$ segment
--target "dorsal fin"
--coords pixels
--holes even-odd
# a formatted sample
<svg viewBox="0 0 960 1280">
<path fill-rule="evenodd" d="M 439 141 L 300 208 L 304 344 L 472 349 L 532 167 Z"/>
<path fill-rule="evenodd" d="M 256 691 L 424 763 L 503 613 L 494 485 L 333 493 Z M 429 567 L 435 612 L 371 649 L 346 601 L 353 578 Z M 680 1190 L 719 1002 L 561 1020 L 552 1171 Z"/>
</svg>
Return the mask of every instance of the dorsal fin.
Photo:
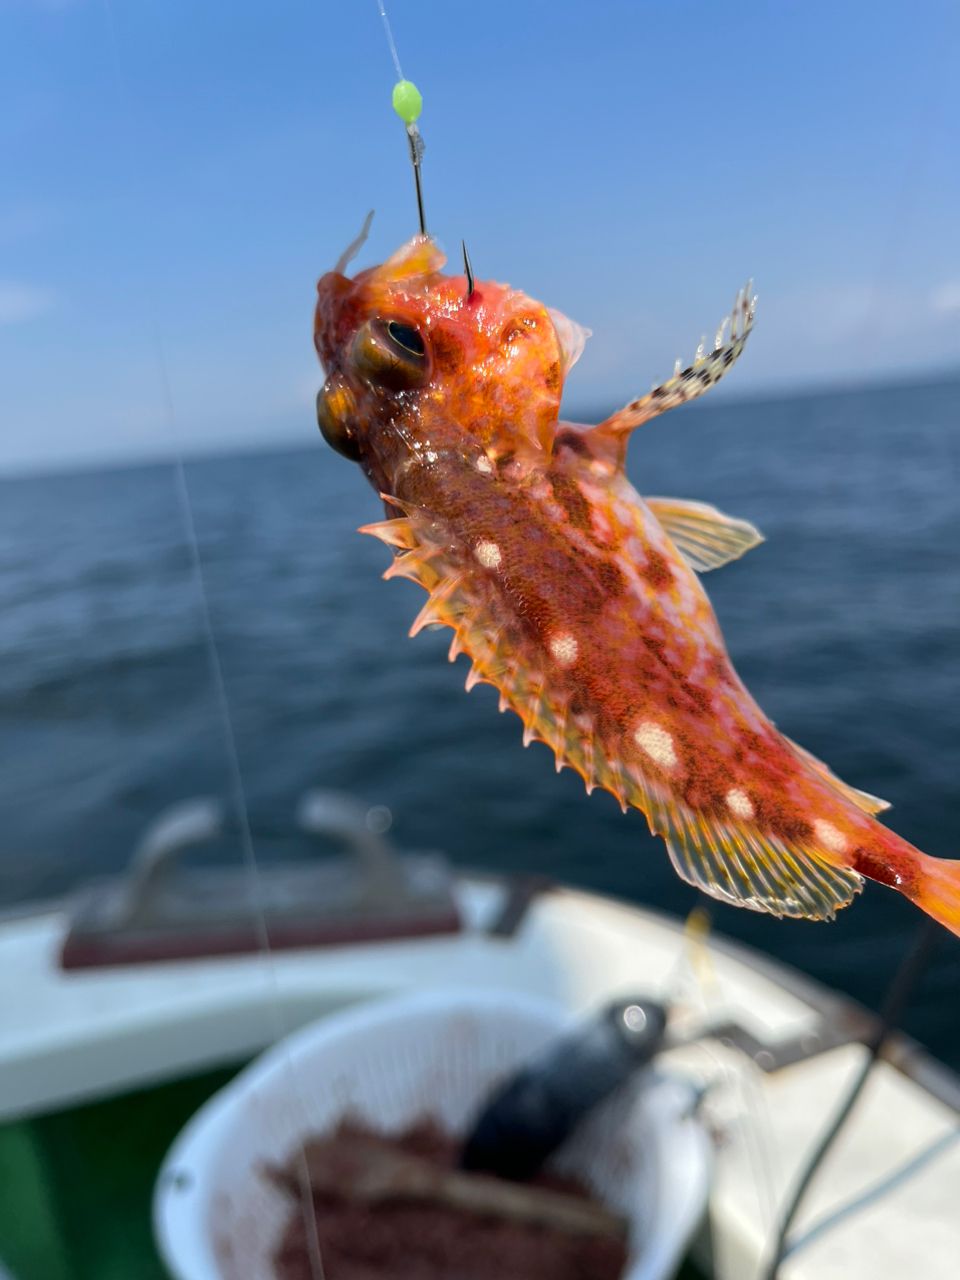
<svg viewBox="0 0 960 1280">
<path fill-rule="evenodd" d="M 645 812 L 651 830 L 665 839 L 672 862 L 681 877 L 715 898 L 775 915 L 827 919 L 849 903 L 862 886 L 862 877 L 851 868 L 839 865 L 814 841 L 790 842 L 762 833 L 750 819 L 735 822 L 688 808 L 634 762 L 623 761 L 615 743 L 602 740 L 584 712 L 574 714 L 570 702 L 551 697 L 546 672 L 529 669 L 491 622 L 466 578 L 456 570 L 430 536 L 428 523 L 408 506 L 405 516 L 363 529 L 399 550 L 384 577 L 406 576 L 425 587 L 431 596 L 410 631 L 431 625 L 450 625 L 455 631 L 450 657 L 464 650 L 473 660 L 466 687 L 481 681 L 493 684 L 501 692 L 501 710 L 509 706 L 524 720 L 524 742 L 541 739 L 555 752 L 558 769 L 568 764 L 582 775 L 589 789 L 597 785 L 613 793 L 624 808 L 629 804 Z M 791 742 L 793 749 L 838 791 L 874 813 L 881 802 L 845 787 L 822 763 Z"/>
<path fill-rule="evenodd" d="M 589 720 L 572 714 L 569 705 L 551 698 L 545 674 L 530 670 L 485 629 L 468 605 L 456 621 L 458 645 L 475 659 L 466 683 L 469 690 L 478 682 L 492 683 L 501 692 L 501 711 L 509 705 L 524 722 L 524 746 L 533 740 L 542 741 L 555 752 L 557 768 L 570 766 L 582 775 L 589 791 L 598 786 L 611 792 L 625 810 L 630 805 L 645 812 L 651 831 L 666 840 L 669 855 L 679 875 L 715 899 L 780 916 L 829 920 L 861 890 L 863 877 L 850 868 L 836 865 L 815 843 L 790 843 L 762 833 L 750 822 L 727 824 L 706 813 L 692 811 L 637 768 L 619 758 L 615 747 L 600 740 Z"/>
<path fill-rule="evenodd" d="M 414 548 L 419 544 L 413 525 L 408 517 L 398 517 L 372 523 L 359 527 L 358 532 L 375 537 L 390 546 L 407 550 Z"/>
<path fill-rule="evenodd" d="M 809 765 L 836 791 L 863 811 L 873 815 L 888 810 L 891 806 L 890 802 L 854 787 L 838 778 L 823 761 L 785 735 L 781 735 L 790 747 Z"/>
<path fill-rule="evenodd" d="M 491 683 L 501 692 L 501 710 L 509 705 L 524 722 L 524 746 L 533 740 L 542 741 L 555 752 L 557 768 L 572 766 L 584 779 L 588 792 L 597 786 L 612 792 L 624 810 L 630 805 L 645 812 L 651 831 L 665 840 L 677 874 L 715 899 L 780 916 L 829 920 L 862 889 L 862 877 L 850 868 L 836 865 L 815 843 L 800 845 L 763 834 L 750 823 L 727 824 L 703 812 L 692 811 L 631 764 L 626 764 L 611 747 L 600 740 L 589 721 L 572 714 L 569 706 L 551 699 L 545 675 L 529 670 L 498 645 L 498 637 L 488 635 L 466 609 L 457 622 L 460 645 L 476 660 L 467 681 L 468 689 L 481 680 Z"/>
<path fill-rule="evenodd" d="M 851 868 L 835 865 L 818 847 L 786 842 L 764 834 L 747 824 L 731 827 L 703 813 L 694 813 L 672 798 L 659 803 L 654 801 L 648 819 L 652 830 L 665 838 L 673 865 L 680 876 L 709 895 L 738 906 L 782 916 L 831 920 L 837 911 L 848 905 L 862 888 L 863 878 Z"/>
<path fill-rule="evenodd" d="M 728 516 L 706 503 L 666 498 L 647 498 L 646 503 L 688 564 L 697 572 L 705 572 L 733 561 L 764 540 L 758 530 L 749 522 Z"/>
</svg>

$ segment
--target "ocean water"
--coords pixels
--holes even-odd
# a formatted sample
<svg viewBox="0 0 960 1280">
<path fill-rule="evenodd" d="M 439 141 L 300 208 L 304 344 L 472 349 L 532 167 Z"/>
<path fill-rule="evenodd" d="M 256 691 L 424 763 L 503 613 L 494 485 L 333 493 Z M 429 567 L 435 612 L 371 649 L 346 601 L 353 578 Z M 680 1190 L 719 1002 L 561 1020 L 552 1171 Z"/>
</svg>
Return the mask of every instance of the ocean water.
<svg viewBox="0 0 960 1280">
<path fill-rule="evenodd" d="M 259 857 L 265 860 L 304 853 L 292 823 L 297 797 L 313 785 L 341 788 L 390 807 L 402 846 L 446 850 L 458 864 L 541 873 L 682 914 L 696 901 L 636 812 L 625 817 L 605 793 L 588 797 L 572 771 L 556 776 L 546 747 L 522 751 L 517 718 L 498 714 L 494 690 L 462 691 L 467 660 L 447 664 L 448 632 L 405 638 L 423 594 L 410 583 L 379 581 L 389 552 L 354 529 L 381 512 L 358 469 L 329 453 L 306 425 L 301 450 L 189 461 L 186 474 Z M 641 492 L 701 498 L 757 523 L 769 540 L 742 560 L 706 579 L 736 666 L 766 710 L 785 732 L 828 761 L 840 776 L 894 802 L 889 823 L 928 853 L 960 857 L 960 381 L 690 407 L 645 427 L 633 440 L 629 470 Z M 193 795 L 228 792 L 223 730 L 211 683 L 173 467 L 154 466 L 0 481 L 0 906 L 64 892 L 94 875 L 122 869 L 139 834 L 164 806 Z M 717 904 L 715 928 L 756 945 L 875 1007 L 921 917 L 897 895 L 872 884 L 833 925 L 774 920 Z M 960 942 L 945 933 L 908 1013 L 905 1026 L 944 1059 L 960 1068 Z"/>
</svg>

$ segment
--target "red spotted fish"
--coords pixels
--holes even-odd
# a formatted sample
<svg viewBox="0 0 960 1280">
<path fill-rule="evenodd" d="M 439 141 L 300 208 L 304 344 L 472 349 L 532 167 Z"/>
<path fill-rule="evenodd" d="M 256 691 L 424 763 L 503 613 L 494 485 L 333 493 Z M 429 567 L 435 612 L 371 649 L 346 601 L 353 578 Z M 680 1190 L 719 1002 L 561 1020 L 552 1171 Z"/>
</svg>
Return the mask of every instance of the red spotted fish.
<svg viewBox="0 0 960 1280">
<path fill-rule="evenodd" d="M 828 919 L 853 899 L 866 877 L 898 890 L 953 931 L 960 934 L 960 863 L 926 856 L 877 820 L 886 803 L 847 784 L 768 721 L 735 672 L 699 576 L 744 554 L 762 540 L 754 526 L 697 501 L 641 497 L 626 477 L 625 454 L 632 431 L 662 412 L 702 395 L 737 362 L 753 325 L 755 300 L 744 290 L 710 351 L 701 346 L 692 364 L 596 426 L 575 425 L 558 419 L 563 383 L 589 332 L 510 286 L 441 272 L 446 259 L 432 239 L 419 235 L 380 265 L 347 278 L 346 267 L 357 241 L 318 286 L 314 343 L 327 376 L 318 398 L 318 420 L 328 444 L 360 465 L 385 504 L 388 519 L 362 528 L 395 549 L 386 577 L 411 578 L 429 594 L 410 631 L 438 625 L 452 628 L 451 661 L 462 652 L 472 660 L 466 686 L 490 682 L 523 723 L 523 742 L 542 741 L 586 782 L 643 811 L 681 877 L 717 899 L 781 916 Z"/>
</svg>

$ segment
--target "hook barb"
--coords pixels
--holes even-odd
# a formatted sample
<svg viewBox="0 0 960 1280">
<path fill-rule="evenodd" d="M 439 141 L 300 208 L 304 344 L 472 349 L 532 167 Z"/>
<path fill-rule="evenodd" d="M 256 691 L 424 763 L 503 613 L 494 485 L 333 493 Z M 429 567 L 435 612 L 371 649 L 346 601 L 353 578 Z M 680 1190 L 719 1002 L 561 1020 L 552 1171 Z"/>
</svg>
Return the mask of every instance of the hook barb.
<svg viewBox="0 0 960 1280">
<path fill-rule="evenodd" d="M 475 291 L 475 280 L 470 259 L 465 242 L 463 239 L 461 243 L 463 258 L 464 270 L 467 282 L 467 301 L 471 299 Z"/>
</svg>

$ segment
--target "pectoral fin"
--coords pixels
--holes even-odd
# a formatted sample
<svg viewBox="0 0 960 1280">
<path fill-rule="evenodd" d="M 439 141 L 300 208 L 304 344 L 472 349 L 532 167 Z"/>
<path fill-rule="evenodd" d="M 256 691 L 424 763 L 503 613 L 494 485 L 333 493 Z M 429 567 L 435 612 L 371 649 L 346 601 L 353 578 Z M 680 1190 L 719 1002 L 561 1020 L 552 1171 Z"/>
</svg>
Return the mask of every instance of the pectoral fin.
<svg viewBox="0 0 960 1280">
<path fill-rule="evenodd" d="M 647 498 L 646 503 L 688 564 L 697 572 L 705 572 L 735 560 L 763 541 L 763 537 L 753 525 L 746 521 L 727 516 L 709 504 L 665 498 Z"/>
<path fill-rule="evenodd" d="M 707 354 L 705 340 L 701 341 L 692 364 L 683 369 L 678 359 L 673 377 L 657 386 L 649 393 L 631 402 L 593 429 L 596 443 L 602 443 L 621 465 L 625 456 L 627 436 L 637 427 L 670 409 L 700 396 L 725 375 L 739 357 L 754 323 L 756 299 L 751 293 L 751 281 L 737 296 L 731 315 L 723 320 L 715 338 L 713 350 Z M 726 336 L 728 324 L 731 332 Z"/>
<path fill-rule="evenodd" d="M 556 331 L 561 353 L 562 368 L 564 377 L 576 363 L 582 354 L 587 341 L 592 335 L 592 331 L 552 308 L 546 308 Z"/>
</svg>

